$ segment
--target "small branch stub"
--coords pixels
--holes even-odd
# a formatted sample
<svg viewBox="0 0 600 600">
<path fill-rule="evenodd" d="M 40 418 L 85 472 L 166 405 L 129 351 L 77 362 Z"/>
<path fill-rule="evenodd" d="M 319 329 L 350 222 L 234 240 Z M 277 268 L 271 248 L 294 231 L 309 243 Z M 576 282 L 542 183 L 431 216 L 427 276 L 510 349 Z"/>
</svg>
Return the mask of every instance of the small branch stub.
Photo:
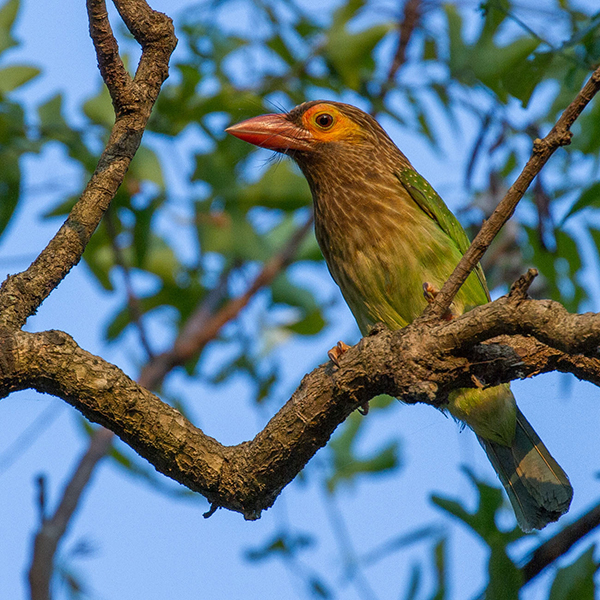
<svg viewBox="0 0 600 600">
<path fill-rule="evenodd" d="M 523 299 L 527 298 L 527 293 L 534 280 L 538 275 L 538 271 L 534 268 L 530 268 L 527 272 L 514 282 L 511 287 L 508 296 L 511 299 Z"/>
</svg>

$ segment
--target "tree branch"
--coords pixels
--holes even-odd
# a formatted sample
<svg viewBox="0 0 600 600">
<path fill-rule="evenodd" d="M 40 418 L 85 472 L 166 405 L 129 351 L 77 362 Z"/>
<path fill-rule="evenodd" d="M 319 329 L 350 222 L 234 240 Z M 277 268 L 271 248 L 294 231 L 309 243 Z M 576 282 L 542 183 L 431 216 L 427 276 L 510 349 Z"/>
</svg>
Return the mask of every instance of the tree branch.
<svg viewBox="0 0 600 600">
<path fill-rule="evenodd" d="M 402 15 L 398 23 L 398 41 L 395 53 L 380 95 L 380 100 L 382 104 L 387 94 L 393 87 L 395 83 L 395 78 L 398 71 L 406 61 L 406 51 L 413 34 L 419 23 L 421 15 L 421 0 L 407 0 L 403 8 Z"/>
<path fill-rule="evenodd" d="M 42 524 L 34 540 L 32 558 L 29 574 L 30 594 L 31 600 L 48 600 L 50 596 L 50 584 L 54 568 L 54 559 L 58 546 L 79 503 L 82 494 L 88 484 L 98 460 L 102 458 L 112 443 L 113 433 L 102 428 L 97 431 L 62 495 L 61 501 L 54 514 L 50 519 L 42 518 Z"/>
<path fill-rule="evenodd" d="M 48 600 L 55 553 L 94 470 L 110 448 L 114 435 L 109 429 L 100 428 L 92 438 L 87 451 L 84 455 L 64 491 L 62 499 L 52 519 L 43 521 L 42 526 L 35 537 L 33 556 L 29 574 L 30 588 L 32 600 Z M 290 238 L 288 242 L 264 267 L 245 294 L 233 300 L 217 314 L 213 314 L 212 301 L 204 302 L 192 316 L 183 331 L 171 352 L 160 356 L 173 355 L 183 362 L 188 359 L 181 351 L 182 347 L 192 354 L 199 352 L 210 341 L 209 334 L 215 337 L 226 322 L 236 317 L 249 300 L 260 288 L 269 284 L 279 272 L 289 264 L 297 252 L 299 246 L 312 226 L 312 216 Z M 166 374 L 178 363 L 176 359 L 171 363 L 167 360 L 157 361 L 149 351 L 150 366 L 159 364 L 156 368 L 145 369 L 140 378 L 140 385 L 149 388 L 154 385 L 158 386 Z M 126 276 L 127 270 L 114 238 L 114 230 L 111 236 L 113 247 Z M 128 284 L 128 296 L 131 305 L 131 295 Z M 139 324 L 142 337 L 144 332 Z"/>
<path fill-rule="evenodd" d="M 36 312 L 42 302 L 78 262 L 87 244 L 120 185 L 139 145 L 152 108 L 161 86 L 168 74 L 168 60 L 176 44 L 171 20 L 161 13 L 153 11 L 141 0 L 128 0 L 123 11 L 129 16 L 136 10 L 144 17 L 135 29 L 135 35 L 142 40 L 143 52 L 135 79 L 131 84 L 117 53 L 116 41 L 112 40 L 104 0 L 88 0 L 90 31 L 93 36 L 100 67 L 110 91 L 115 107 L 116 121 L 96 169 L 79 200 L 58 232 L 27 270 L 7 278 L 0 289 L 0 327 L 21 328 L 28 317 Z"/>
<path fill-rule="evenodd" d="M 8 331 L 19 329 L 80 259 L 87 244 L 122 182 L 130 163 L 138 148 L 155 100 L 168 73 L 169 58 L 177 42 L 171 21 L 166 15 L 151 10 L 144 0 L 129 0 L 125 3 L 115 2 L 126 23 L 142 46 L 142 54 L 136 75 L 133 81 L 125 69 L 109 21 L 104 0 L 87 0 L 90 33 L 95 47 L 100 72 L 110 92 L 116 117 L 108 142 L 100 158 L 96 169 L 80 198 L 55 236 L 26 271 L 6 278 L 0 289 L 0 339 L 10 339 Z M 66 488 L 54 516 L 50 519 L 42 518 L 42 526 L 35 538 L 32 561 L 29 574 L 31 597 L 35 600 L 47 600 L 50 596 L 50 584 L 56 550 L 96 465 L 110 446 L 113 435 L 109 430 L 100 430 L 95 436 Z M 0 363 L 0 373 L 11 364 L 11 359 L 3 356 L 4 361 Z"/>
<path fill-rule="evenodd" d="M 181 414 L 126 376 L 119 368 L 82 350 L 66 333 L 55 331 L 38 333 L 12 332 L 0 340 L 0 365 L 4 365 L 0 385 L 0 397 L 28 387 L 63 398 L 90 420 L 106 426 L 163 473 L 206 497 L 212 504 L 242 513 L 248 519 L 255 519 L 274 502 L 281 490 L 294 478 L 318 449 L 325 445 L 336 427 L 355 409 L 377 394 L 387 393 L 409 403 L 420 402 L 443 407 L 451 390 L 478 385 L 494 386 L 510 380 L 556 370 L 570 373 L 600 385 L 600 359 L 596 351 L 600 341 L 600 314 L 571 315 L 557 302 L 527 299 L 517 293 L 479 307 L 450 322 L 412 324 L 399 331 L 378 330 L 342 355 L 339 369 L 328 362 L 307 375 L 289 401 L 250 442 L 225 447 L 187 421 Z"/>
<path fill-rule="evenodd" d="M 421 318 L 428 319 L 439 319 L 448 309 L 457 292 L 475 267 L 499 231 L 512 215 L 517 205 L 533 180 L 554 152 L 560 147 L 569 144 L 572 134 L 569 129 L 600 88 L 600 67 L 598 67 L 573 101 L 565 110 L 555 125 L 544 139 L 535 139 L 532 155 L 521 173 L 479 232 L 451 275 L 437 295 L 434 301 Z"/>
</svg>

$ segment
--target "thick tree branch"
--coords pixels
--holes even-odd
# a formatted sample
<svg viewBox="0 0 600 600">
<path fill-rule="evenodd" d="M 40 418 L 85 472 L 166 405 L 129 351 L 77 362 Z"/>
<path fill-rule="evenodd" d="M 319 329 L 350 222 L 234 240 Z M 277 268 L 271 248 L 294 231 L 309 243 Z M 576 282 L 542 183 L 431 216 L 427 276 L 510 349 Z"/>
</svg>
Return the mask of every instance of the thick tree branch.
<svg viewBox="0 0 600 600">
<path fill-rule="evenodd" d="M 89 0 L 90 31 L 93 35 L 99 63 L 115 105 L 116 121 L 96 169 L 84 191 L 61 228 L 27 270 L 7 278 L 0 289 L 0 327 L 20 328 L 79 260 L 86 246 L 122 181 L 139 144 L 153 105 L 161 86 L 168 74 L 168 60 L 176 44 L 171 20 L 161 13 L 151 11 L 143 1 L 127 1 L 125 13 L 129 16 L 137 9 L 141 15 L 134 34 L 142 40 L 143 52 L 134 82 L 130 83 L 117 53 L 116 42 L 111 38 L 104 0 Z"/>
<path fill-rule="evenodd" d="M 235 318 L 255 293 L 262 287 L 269 284 L 279 272 L 289 265 L 312 225 L 312 216 L 291 237 L 288 242 L 264 267 L 246 292 L 226 305 L 222 310 L 215 313 L 212 301 L 204 302 L 192 316 L 170 352 L 162 355 L 163 360 L 158 360 L 148 351 L 150 359 L 149 368 L 144 370 L 139 381 L 141 385 L 149 389 L 160 384 L 165 375 L 175 366 L 183 362 L 199 352 L 210 340 L 209 334 L 216 336 L 228 319 Z M 53 517 L 42 522 L 42 526 L 35 537 L 33 556 L 29 574 L 30 588 L 32 600 L 48 600 L 55 553 L 95 468 L 109 450 L 115 434 L 107 428 L 100 428 L 92 438 L 87 450 L 66 487 L 61 501 Z M 134 302 L 138 300 L 132 296 L 127 270 L 112 233 L 112 239 L 114 250 L 126 276 L 127 291 L 132 312 L 137 308 Z M 144 330 L 139 323 L 140 333 L 144 338 Z M 182 352 L 182 347 L 189 355 Z"/>
<path fill-rule="evenodd" d="M 257 519 L 320 447 L 324 446 L 337 426 L 357 407 L 379 393 L 387 393 L 409 403 L 422 402 L 442 407 L 451 389 L 490 385 L 555 370 L 571 373 L 600 385 L 600 360 L 596 351 L 600 341 L 600 314 L 570 315 L 559 303 L 528 299 L 516 292 L 446 323 L 414 323 L 399 331 L 378 330 L 341 356 L 339 369 L 327 362 L 306 376 L 290 400 L 252 441 L 228 447 L 214 440 L 113 365 L 80 349 L 66 333 L 51 331 L 39 333 L 13 332 L 0 341 L 2 371 L 0 381 L 0 397 L 29 387 L 61 397 L 82 412 L 89 420 L 102 424 L 116 434 L 163 473 L 205 496 L 212 503 L 242 513 L 247 519 Z"/>
<path fill-rule="evenodd" d="M 457 292 L 475 267 L 499 231 L 512 215 L 517 205 L 533 180 L 556 150 L 560 147 L 569 144 L 572 135 L 569 129 L 600 88 L 600 67 L 598 67 L 573 101 L 565 110 L 555 125 L 544 139 L 535 139 L 532 155 L 521 173 L 479 232 L 451 275 L 438 294 L 433 303 L 424 314 L 423 319 L 438 319 L 446 312 Z"/>
</svg>

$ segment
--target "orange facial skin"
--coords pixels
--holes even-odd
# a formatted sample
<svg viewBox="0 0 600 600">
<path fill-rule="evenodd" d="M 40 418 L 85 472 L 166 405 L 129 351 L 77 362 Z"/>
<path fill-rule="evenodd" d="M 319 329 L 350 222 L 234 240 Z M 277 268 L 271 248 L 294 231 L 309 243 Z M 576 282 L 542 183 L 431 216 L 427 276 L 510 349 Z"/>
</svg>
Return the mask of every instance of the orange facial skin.
<svg viewBox="0 0 600 600">
<path fill-rule="evenodd" d="M 299 122 L 290 121 L 290 115 L 282 114 L 268 114 L 245 120 L 226 129 L 227 132 L 245 141 L 261 147 L 281 152 L 298 151 L 311 152 L 317 143 L 342 141 L 351 143 L 361 138 L 360 126 L 353 121 L 332 104 L 325 102 L 321 102 L 309 108 L 303 113 Z"/>
<path fill-rule="evenodd" d="M 326 102 L 322 102 L 311 107 L 302 114 L 302 125 L 312 136 L 315 142 L 331 142 L 340 141 L 351 142 L 354 140 L 358 140 L 362 137 L 359 125 L 354 122 L 333 105 Z"/>
</svg>

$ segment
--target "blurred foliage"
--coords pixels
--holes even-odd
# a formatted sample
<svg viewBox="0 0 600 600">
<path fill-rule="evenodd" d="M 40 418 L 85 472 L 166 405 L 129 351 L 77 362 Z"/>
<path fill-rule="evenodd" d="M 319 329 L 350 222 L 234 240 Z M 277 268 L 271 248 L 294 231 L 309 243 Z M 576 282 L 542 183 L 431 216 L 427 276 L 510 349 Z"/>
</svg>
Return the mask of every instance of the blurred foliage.
<svg viewBox="0 0 600 600">
<path fill-rule="evenodd" d="M 525 534 L 516 526 L 506 532 L 497 527 L 498 515 L 505 503 L 502 491 L 479 480 L 470 472 L 466 470 L 467 475 L 477 491 L 477 507 L 475 512 L 469 512 L 459 500 L 450 499 L 433 495 L 432 501 L 449 514 L 458 519 L 483 541 L 489 550 L 488 567 L 488 582 L 485 590 L 480 597 L 490 600 L 518 600 L 525 584 L 520 568 L 511 557 L 509 546 L 522 538 L 537 535 L 536 533 Z M 600 565 L 594 557 L 595 545 L 593 545 L 568 566 L 557 569 L 549 593 L 548 600 L 594 600 L 596 593 L 594 577 Z"/>
<path fill-rule="evenodd" d="M 547 131 L 600 60 L 600 13 L 587 12 L 572 0 L 562 0 L 548 9 L 516 5 L 507 0 L 489 0 L 479 5 L 422 3 L 402 68 L 391 70 L 398 43 L 401 9 L 396 2 L 345 0 L 320 3 L 319 10 L 299 0 L 258 0 L 241 4 L 231 0 L 209 0 L 196 5 L 176 21 L 180 45 L 141 146 L 109 211 L 83 256 L 91 274 L 102 288 L 122 298 L 122 305 L 105 328 L 107 341 L 124 344 L 145 331 L 159 331 L 136 356 L 140 368 L 151 354 L 167 349 L 198 310 L 214 314 L 243 293 L 266 262 L 283 249 L 310 213 L 310 195 L 305 181 L 289 162 L 264 161 L 265 154 L 223 133 L 227 125 L 266 111 L 287 109 L 308 99 L 324 97 L 357 103 L 381 119 L 394 136 L 400 128 L 423 136 L 440 155 L 449 152 L 448 130 L 466 164 L 458 201 L 452 205 L 472 235 L 491 212 L 529 156 L 533 140 Z M 483 261 L 491 288 L 504 289 L 531 264 L 542 273 L 536 292 L 560 301 L 571 311 L 587 307 L 590 291 L 581 277 L 584 268 L 598 269 L 583 253 L 584 247 L 600 248 L 600 102 L 597 97 L 575 125 L 572 147 L 555 155 Z M 300 276 L 304 264 L 325 272 L 313 234 L 308 235 L 289 267 L 251 301 L 250 317 L 231 324 L 218 335 L 219 359 L 208 364 L 201 356 L 185 365 L 185 377 L 201 377 L 217 386 L 241 375 L 251 382 L 256 403 L 277 402 L 287 395 L 281 383 L 280 347 L 293 336 L 316 336 L 326 328 L 340 302 Z M 17 43 L 11 33 L 20 2 L 11 0 L 0 8 L 0 232 L 5 232 L 21 198 L 21 156 L 57 143 L 81 172 L 81 186 L 93 171 L 113 120 L 111 101 L 103 86 L 83 104 L 76 120 L 66 111 L 60 94 L 44 101 L 28 119 L 13 92 L 39 74 L 34 67 L 6 62 L 5 53 Z M 518 597 L 521 573 L 507 548 L 524 535 L 517 530 L 499 531 L 495 521 L 502 504 L 502 492 L 473 479 L 480 496 L 476 513 L 469 513 L 459 501 L 435 498 L 437 505 L 461 521 L 489 550 L 487 599 Z M 377 449 L 364 453 L 359 443 L 366 420 L 354 414 L 338 431 L 322 456 L 326 469 L 308 468 L 301 478 L 317 477 L 328 494 L 367 478 L 399 469 L 398 439 L 378 440 Z M 591 548 L 571 564 L 556 571 L 548 598 L 593 598 L 596 565 Z M 425 593 L 421 565 L 415 565 L 404 598 L 448 598 L 445 538 L 430 530 L 416 541 L 430 540 L 435 586 L 433 593 Z M 288 561 L 316 546 L 312 538 L 286 529 L 247 554 L 255 563 L 276 556 Z M 127 453 L 114 450 L 113 462 L 159 489 L 168 487 Z M 311 596 L 325 598 L 336 595 L 324 576 L 296 565 Z M 61 198 L 45 218 L 64 218 L 78 198 L 76 194 Z M 477 129 L 467 153 L 456 125 L 467 120 Z M 79 578 L 64 570 L 73 596 L 79 594 Z M 390 410 L 391 398 L 373 400 L 373 411 Z M 185 412 L 188 399 L 171 399 L 163 388 L 164 397 Z M 123 49 L 134 42 L 124 35 Z"/>
<path fill-rule="evenodd" d="M 27 129 L 23 107 L 17 102 L 11 99 L 11 93 L 39 75 L 39 70 L 33 66 L 17 64 L 5 64 L 7 51 L 19 44 L 11 34 L 19 8 L 19 0 L 11 0 L 0 7 L 0 79 L 0 237 L 5 230 L 18 205 L 21 192 L 21 169 L 20 160 L 23 154 L 38 151 L 40 146 Z"/>
</svg>

